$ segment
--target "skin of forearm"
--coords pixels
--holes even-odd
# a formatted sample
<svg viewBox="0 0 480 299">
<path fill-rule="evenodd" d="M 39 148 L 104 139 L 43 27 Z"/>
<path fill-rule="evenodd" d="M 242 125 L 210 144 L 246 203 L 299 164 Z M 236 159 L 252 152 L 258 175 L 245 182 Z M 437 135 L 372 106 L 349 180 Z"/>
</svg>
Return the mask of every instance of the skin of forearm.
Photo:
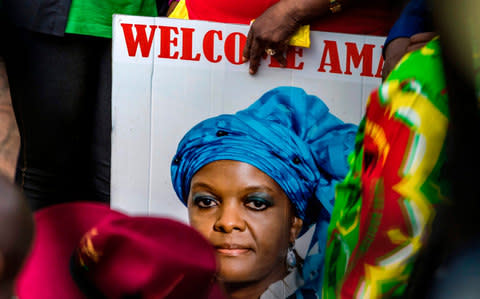
<svg viewBox="0 0 480 299">
<path fill-rule="evenodd" d="M 1 58 L 0 59 L 0 173 L 7 176 L 9 179 L 13 179 L 15 165 L 17 158 L 19 143 L 19 137 L 13 110 L 11 104 L 8 80 L 6 73 L 5 66 Z"/>
</svg>

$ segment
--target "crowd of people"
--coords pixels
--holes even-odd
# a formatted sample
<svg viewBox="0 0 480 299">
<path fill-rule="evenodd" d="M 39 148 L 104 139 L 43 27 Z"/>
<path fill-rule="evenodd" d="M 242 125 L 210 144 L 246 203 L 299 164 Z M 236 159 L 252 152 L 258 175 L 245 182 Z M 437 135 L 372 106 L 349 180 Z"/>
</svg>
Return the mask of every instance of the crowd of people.
<svg viewBox="0 0 480 299">
<path fill-rule="evenodd" d="M 289 0 L 236 1 L 155 0 L 59 0 L 53 1 L 0 0 L 1 32 L 5 42 L 0 45 L 0 57 L 4 58 L 15 118 L 20 134 L 20 147 L 14 183 L 0 175 L 0 298 L 38 299 L 61 298 L 136 298 L 283 299 L 418 298 L 474 298 L 479 292 L 478 233 L 475 215 L 478 205 L 475 187 L 478 162 L 476 147 L 471 141 L 480 124 L 477 96 L 479 37 L 475 30 L 478 7 L 466 0 L 456 8 L 442 0 L 435 4 L 420 0 L 405 1 Z M 189 226 L 170 219 L 151 216 L 132 216 L 110 209 L 111 59 L 111 15 L 117 13 L 251 24 L 242 58 L 249 66 L 249 76 L 261 71 L 260 58 L 269 54 L 283 65 L 288 44 L 308 47 L 308 43 L 297 36 L 313 29 L 345 33 L 386 35 L 382 84 L 370 94 L 362 121 L 358 125 L 346 123 L 332 114 L 320 98 L 296 87 L 279 87 L 268 91 L 246 109 L 202 120 L 184 135 L 171 162 L 171 179 L 174 190 L 188 212 Z M 312 232 L 306 253 L 299 252 L 294 244 L 308 232 Z M 454 283 L 444 275 L 453 275 Z"/>
</svg>

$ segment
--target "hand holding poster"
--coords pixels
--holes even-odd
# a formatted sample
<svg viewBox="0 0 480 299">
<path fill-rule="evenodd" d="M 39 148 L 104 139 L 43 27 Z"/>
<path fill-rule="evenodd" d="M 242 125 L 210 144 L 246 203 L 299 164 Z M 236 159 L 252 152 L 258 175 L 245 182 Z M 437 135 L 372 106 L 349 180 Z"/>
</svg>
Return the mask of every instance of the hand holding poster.
<svg viewBox="0 0 480 299">
<path fill-rule="evenodd" d="M 112 146 L 112 206 L 130 212 L 148 212 L 186 220 L 186 209 L 175 196 L 170 179 L 170 164 L 182 135 L 195 124 L 208 117 L 224 113 L 231 113 L 247 107 L 268 90 L 280 86 L 296 86 L 321 98 L 335 115 L 346 122 L 358 123 L 362 116 L 367 94 L 380 83 L 382 63 L 381 50 L 384 38 L 378 37 L 317 32 L 311 32 L 311 45 L 310 49 L 292 48 L 287 52 L 287 66 L 283 68 L 269 56 L 265 55 L 257 75 L 248 75 L 248 65 L 241 63 L 242 46 L 245 42 L 248 26 L 206 22 L 116 15 L 114 19 L 113 50 L 113 86 L 112 97 L 113 119 Z"/>
</svg>

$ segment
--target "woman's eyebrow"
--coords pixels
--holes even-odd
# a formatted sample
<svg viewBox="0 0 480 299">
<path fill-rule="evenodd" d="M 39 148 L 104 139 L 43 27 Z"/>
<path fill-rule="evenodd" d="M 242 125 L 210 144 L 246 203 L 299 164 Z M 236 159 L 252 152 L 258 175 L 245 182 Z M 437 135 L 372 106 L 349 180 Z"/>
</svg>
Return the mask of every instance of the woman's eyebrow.
<svg viewBox="0 0 480 299">
<path fill-rule="evenodd" d="M 274 193 L 275 191 L 271 188 L 265 185 L 255 185 L 253 186 L 249 186 L 244 189 L 244 191 L 249 192 L 261 192 Z"/>
<path fill-rule="evenodd" d="M 195 182 L 191 184 L 191 189 L 198 188 L 207 189 L 211 191 L 214 191 L 215 189 L 213 186 L 207 183 L 203 182 Z"/>
</svg>

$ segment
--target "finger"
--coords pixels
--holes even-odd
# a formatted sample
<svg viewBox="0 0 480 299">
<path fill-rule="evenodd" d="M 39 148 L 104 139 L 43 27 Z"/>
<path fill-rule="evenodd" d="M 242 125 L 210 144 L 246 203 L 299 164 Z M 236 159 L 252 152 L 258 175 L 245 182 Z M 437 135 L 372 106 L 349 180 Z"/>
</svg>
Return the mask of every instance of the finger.
<svg viewBox="0 0 480 299">
<path fill-rule="evenodd" d="M 249 59 L 250 63 L 249 68 L 249 73 L 253 75 L 254 74 L 256 73 L 260 64 L 260 59 L 264 53 L 264 49 L 257 40 L 254 40 L 251 46 Z"/>
<path fill-rule="evenodd" d="M 283 53 L 284 52 L 280 51 L 274 55 L 273 58 L 277 60 L 279 64 L 283 67 L 285 67 L 287 63 L 286 58 L 285 58 Z"/>
<path fill-rule="evenodd" d="M 250 58 L 249 73 L 252 75 L 256 74 L 257 71 L 260 65 L 260 61 L 261 55 L 252 55 Z"/>
<path fill-rule="evenodd" d="M 277 48 L 278 50 L 278 55 L 279 53 L 281 57 L 275 57 L 282 67 L 285 67 L 287 63 L 287 61 L 285 57 L 285 54 L 288 53 L 289 48 L 289 40 L 286 40 L 285 42 L 278 44 Z"/>
<path fill-rule="evenodd" d="M 250 51 L 253 37 L 252 28 L 251 26 L 250 29 L 247 35 L 247 40 L 244 49 L 243 48 L 242 61 L 244 62 L 248 61 L 250 57 Z"/>
<path fill-rule="evenodd" d="M 286 52 L 289 47 L 289 45 L 290 39 L 289 39 L 285 40 L 285 41 L 278 44 L 277 47 L 280 51 L 285 52 Z"/>
</svg>

